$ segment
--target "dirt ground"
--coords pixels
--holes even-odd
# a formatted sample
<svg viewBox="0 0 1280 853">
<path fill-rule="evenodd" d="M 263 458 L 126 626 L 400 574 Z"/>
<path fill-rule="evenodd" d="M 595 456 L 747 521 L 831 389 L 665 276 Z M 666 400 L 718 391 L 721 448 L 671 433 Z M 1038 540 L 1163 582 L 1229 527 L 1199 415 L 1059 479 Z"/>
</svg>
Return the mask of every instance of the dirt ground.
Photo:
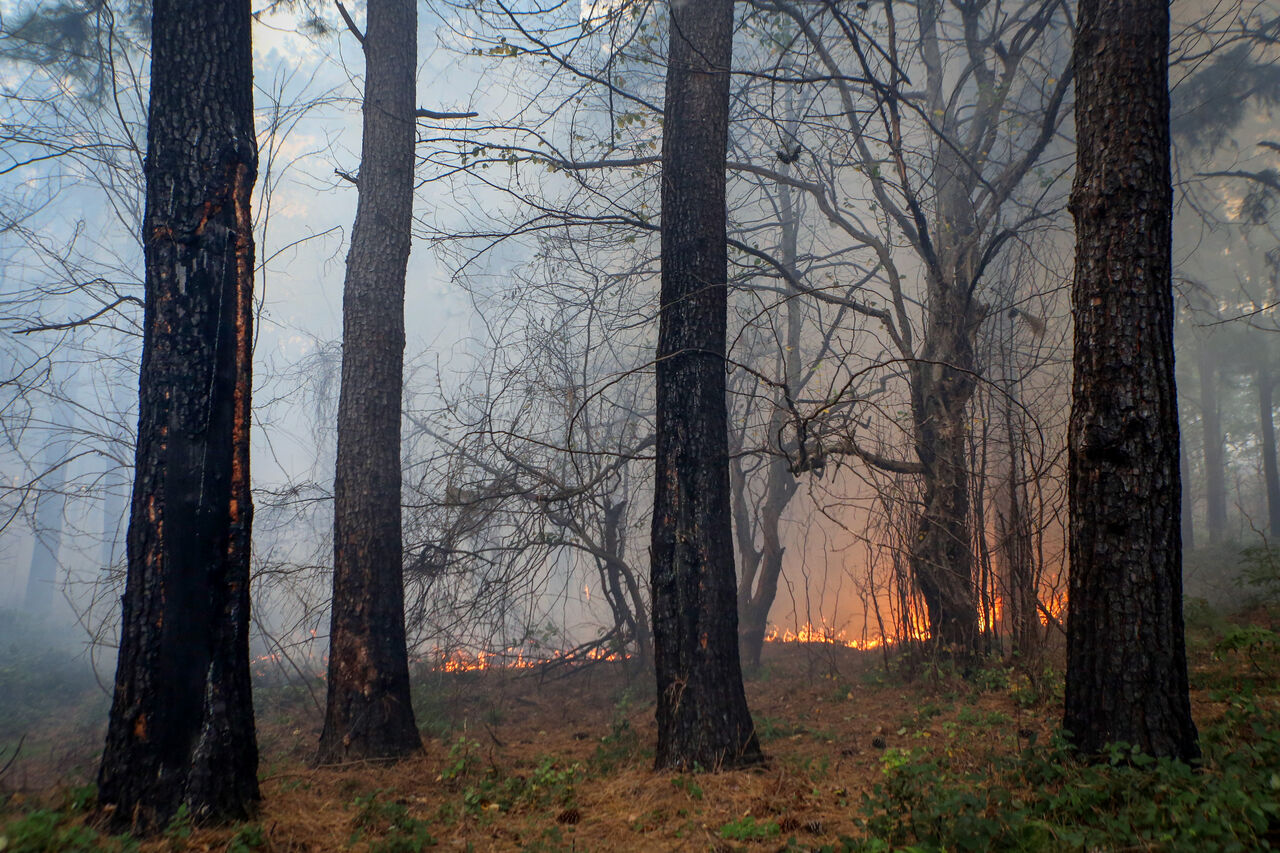
<svg viewBox="0 0 1280 853">
<path fill-rule="evenodd" d="M 628 683 L 619 664 L 601 663 L 573 671 L 471 672 L 421 675 L 415 688 L 419 722 L 426 733 L 424 756 L 389 766 L 311 767 L 309 761 L 320 731 L 315 697 L 302 688 L 263 688 L 257 695 L 263 800 L 254 831 L 262 837 L 250 848 L 236 848 L 234 828 L 197 830 L 143 843 L 142 850 L 408 851 L 434 840 L 437 850 L 716 850 L 814 848 L 860 834 L 856 822 L 862 797 L 883 775 L 884 761 L 898 750 L 945 751 L 951 760 L 975 767 L 1049 737 L 1059 723 L 1061 679 L 995 665 L 963 679 L 943 668 L 887 672 L 882 654 L 821 645 L 769 644 L 762 669 L 747 681 L 747 695 L 768 762 L 752 770 L 684 776 L 652 771 L 652 745 L 656 738 L 650 684 Z M 9 806 L 56 797 L 69 786 L 91 778 L 101 733 L 101 724 L 73 730 L 12 769 L 3 784 L 17 793 Z M 1222 711 L 1199 690 L 1193 701 L 1198 718 L 1211 719 Z M 47 743 L 58 724 L 50 720 L 50 730 L 33 732 L 30 743 Z"/>
</svg>

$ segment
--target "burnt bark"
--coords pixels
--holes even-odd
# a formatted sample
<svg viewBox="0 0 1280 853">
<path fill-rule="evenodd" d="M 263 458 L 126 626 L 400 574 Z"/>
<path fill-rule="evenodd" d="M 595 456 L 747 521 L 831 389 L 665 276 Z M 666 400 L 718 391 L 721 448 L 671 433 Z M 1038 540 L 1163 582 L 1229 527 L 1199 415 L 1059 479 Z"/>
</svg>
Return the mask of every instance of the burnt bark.
<svg viewBox="0 0 1280 853">
<path fill-rule="evenodd" d="M 651 576 L 658 732 L 655 766 L 682 770 L 713 769 L 758 762 L 762 758 L 747 705 L 741 676 L 730 516 L 726 389 L 727 263 L 725 178 L 733 14 L 733 0 L 671 3 L 663 146 L 660 325 L 656 365 L 656 464 Z"/>
<path fill-rule="evenodd" d="M 1069 428 L 1070 585 L 1064 727 L 1083 754 L 1098 754 L 1109 743 L 1125 742 L 1153 755 L 1192 759 L 1199 754 L 1196 730 L 1190 714 L 1182 609 L 1178 416 L 1174 375 L 1168 65 L 1169 8 L 1163 0 L 1082 0 L 1074 65 L 1077 79 L 1077 172 L 1070 202 L 1077 232 L 1073 309 L 1075 325 L 1073 403 Z"/>
<path fill-rule="evenodd" d="M 326 712 L 316 760 L 320 763 L 399 758 L 419 752 L 422 748 L 411 705 L 404 611 L 401 497 L 401 435 L 405 278 L 411 241 L 417 58 L 417 29 L 415 0 L 370 0 L 363 43 L 366 67 L 359 196 L 344 284 L 343 358 L 338 416 L 334 538 L 334 572 Z"/>
<path fill-rule="evenodd" d="M 145 309 L 135 476 L 127 541 L 128 567 L 113 704 L 99 777 L 99 797 L 113 827 L 149 832 L 164 828 L 182 805 L 197 822 L 247 818 L 260 797 L 248 654 L 251 503 L 249 473 L 253 243 L 249 204 L 257 163 L 252 108 L 250 9 L 247 0 L 219 0 L 201 5 L 170 0 L 155 0 L 152 21 L 152 68 L 144 219 Z"/>
</svg>

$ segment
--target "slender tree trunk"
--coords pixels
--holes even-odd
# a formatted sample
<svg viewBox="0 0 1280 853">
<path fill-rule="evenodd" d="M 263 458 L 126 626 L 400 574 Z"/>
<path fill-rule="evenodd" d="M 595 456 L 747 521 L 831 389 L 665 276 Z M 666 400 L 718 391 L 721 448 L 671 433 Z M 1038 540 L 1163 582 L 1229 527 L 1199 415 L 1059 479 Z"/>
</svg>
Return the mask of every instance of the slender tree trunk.
<svg viewBox="0 0 1280 853">
<path fill-rule="evenodd" d="M 1069 534 L 1070 568 L 1067 664 L 1064 727 L 1084 754 L 1098 754 L 1108 743 L 1128 742 L 1149 754 L 1191 759 L 1200 752 L 1190 711 L 1182 613 L 1178 411 L 1174 378 L 1168 65 L 1169 8 L 1165 0 L 1081 0 L 1075 58 L 1076 81 L 1077 173 L 1070 203 L 1077 230 L 1076 271 L 1073 292 L 1075 326 L 1073 400 L 1069 429 Z"/>
<path fill-rule="evenodd" d="M 1274 420 L 1274 406 L 1273 399 L 1274 383 L 1267 361 L 1258 366 L 1255 377 L 1259 402 L 1259 439 L 1262 453 L 1268 512 L 1268 534 L 1274 542 L 1280 535 L 1280 471 L 1277 466 L 1277 453 Z"/>
<path fill-rule="evenodd" d="M 1227 502 L 1224 443 L 1221 418 L 1221 407 L 1217 369 L 1208 340 L 1200 340 L 1197 349 L 1197 366 L 1199 377 L 1202 415 L 1206 494 L 1206 518 L 1209 543 L 1219 543 L 1223 540 L 1226 528 Z"/>
<path fill-rule="evenodd" d="M 143 237 L 146 281 L 136 469 L 127 542 L 128 568 L 113 705 L 99 777 L 99 800 L 110 812 L 112 825 L 147 832 L 163 828 L 184 804 L 196 821 L 246 818 L 258 800 L 257 762 L 248 655 L 251 504 L 249 456 L 253 240 L 249 206 L 257 160 L 252 109 L 250 11 L 248 0 L 216 0 L 200 5 L 174 0 L 154 0 L 152 22 L 152 74 Z"/>
<path fill-rule="evenodd" d="M 1006 569 L 1007 591 L 1006 608 L 1012 628 L 1013 649 L 1025 658 L 1034 655 L 1040 643 L 1037 578 L 1032 528 L 1025 483 L 1025 470 L 1021 431 L 1017 411 L 1017 385 L 1011 382 L 1005 396 L 1004 416 L 1008 449 L 1007 511 L 1002 519 L 1001 544 Z M 1013 373 L 1006 352 L 1006 375 Z"/>
<path fill-rule="evenodd" d="M 359 196 L 344 286 L 344 346 L 338 420 L 335 496 L 334 573 L 327 705 L 317 757 L 318 763 L 400 758 L 422 749 L 411 705 L 404 611 L 401 505 L 401 433 L 405 279 L 411 239 L 416 97 L 417 29 L 415 0 L 369 0 L 364 45 L 366 69 Z"/>
<path fill-rule="evenodd" d="M 760 667 L 768 619 L 783 571 L 785 547 L 781 541 L 780 522 L 799 485 L 785 455 L 778 452 L 767 464 L 764 497 L 757 516 L 762 548 L 755 551 L 751 510 L 745 504 L 749 494 L 744 481 L 734 494 L 738 508 L 740 550 L 746 559 L 749 551 L 752 561 L 743 570 L 738 589 L 740 651 L 746 666 L 754 670 Z M 789 288 L 790 297 L 785 303 L 787 326 L 786 345 L 779 358 L 788 386 L 795 392 L 802 380 L 802 323 L 800 294 Z M 797 276 L 799 222 L 791 187 L 783 184 L 778 187 L 781 228 L 781 262 L 790 275 Z M 781 432 L 785 411 L 783 399 L 778 399 L 766 440 L 773 442 Z M 795 109 L 788 94 L 788 137 L 795 139 Z M 781 170 L 784 175 L 790 175 L 792 167 L 784 162 Z"/>
<path fill-rule="evenodd" d="M 725 178 L 733 17 L 733 0 L 672 2 L 663 148 L 660 330 L 656 365 L 657 427 L 651 575 L 657 690 L 657 768 L 710 769 L 758 762 L 762 759 L 741 680 L 730 511 L 726 387 L 727 259 Z"/>
</svg>

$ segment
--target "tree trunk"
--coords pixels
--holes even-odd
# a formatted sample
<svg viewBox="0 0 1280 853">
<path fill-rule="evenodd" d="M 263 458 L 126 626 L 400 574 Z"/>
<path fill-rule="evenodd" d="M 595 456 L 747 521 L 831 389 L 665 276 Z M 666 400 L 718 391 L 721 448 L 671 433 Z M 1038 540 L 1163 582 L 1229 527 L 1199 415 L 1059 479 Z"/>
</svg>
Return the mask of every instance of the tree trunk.
<svg viewBox="0 0 1280 853">
<path fill-rule="evenodd" d="M 415 133 L 417 29 L 415 0 L 370 0 L 364 42 L 366 69 L 359 196 L 344 286 L 343 362 L 338 417 L 334 538 L 334 569 L 327 707 L 317 757 L 319 763 L 398 758 L 419 752 L 422 748 L 411 705 L 404 611 L 401 505 L 401 432 L 405 280 L 411 237 Z"/>
<path fill-rule="evenodd" d="M 1108 743 L 1127 742 L 1149 754 L 1189 759 L 1198 755 L 1197 733 L 1190 712 L 1182 614 L 1178 411 L 1174 378 L 1168 65 L 1169 9 L 1165 0 L 1081 0 L 1076 51 L 1078 162 L 1071 202 L 1077 233 L 1076 270 L 1073 292 L 1075 326 L 1073 400 L 1069 429 L 1070 582 L 1064 727 L 1082 752 L 1097 755 Z"/>
<path fill-rule="evenodd" d="M 672 3 L 663 144 L 660 328 L 656 363 L 657 425 L 651 576 L 657 691 L 658 740 L 654 765 L 682 770 L 712 769 L 759 762 L 762 757 L 747 706 L 741 676 L 730 516 L 726 389 L 727 259 L 725 178 L 733 17 L 733 0 Z"/>
<path fill-rule="evenodd" d="M 1217 370 L 1208 340 L 1199 340 L 1197 351 L 1197 368 L 1199 376 L 1202 415 L 1206 495 L 1206 519 L 1209 542 L 1216 544 L 1222 541 L 1225 533 L 1227 509 L 1224 441 L 1221 418 L 1221 406 Z"/>
<path fill-rule="evenodd" d="M 99 778 L 99 800 L 110 812 L 112 826 L 146 832 L 164 828 L 183 804 L 196 822 L 246 818 L 258 800 L 257 761 L 248 655 L 251 504 L 249 456 L 253 242 L 249 205 L 257 161 L 252 109 L 250 7 L 246 0 L 223 0 L 202 4 L 155 0 L 152 23 L 152 74 L 143 237 L 146 283 L 136 468 L 127 541 L 128 567 L 113 704 Z"/>
<path fill-rule="evenodd" d="M 746 505 L 750 494 L 740 465 L 736 469 L 742 482 L 734 493 L 739 529 L 740 552 L 751 561 L 743 569 L 738 591 L 740 652 L 747 667 L 754 670 L 760 667 L 768 619 L 782 573 L 785 548 L 781 543 L 780 522 L 799 485 L 785 454 L 779 452 L 770 458 L 766 471 L 765 490 L 757 518 L 762 541 L 760 550 L 755 550 L 750 508 Z M 802 380 L 802 323 L 800 294 L 788 284 L 789 297 L 785 302 L 787 325 L 786 345 L 779 358 L 788 387 L 796 394 Z M 781 183 L 778 189 L 781 236 L 781 261 L 790 276 L 797 276 L 799 220 L 791 187 Z M 767 440 L 773 443 L 781 433 L 785 420 L 785 401 L 779 392 L 775 401 L 776 407 L 768 429 Z M 795 139 L 795 109 L 788 94 L 787 101 L 789 138 Z M 791 175 L 792 165 L 783 163 L 782 175 Z"/>
<path fill-rule="evenodd" d="M 1000 522 L 1000 543 L 1005 565 L 1007 595 L 1005 605 L 1012 629 L 1012 648 L 1025 659 L 1036 654 L 1040 644 L 1039 599 L 1032 526 L 1027 497 L 1021 426 L 1017 407 L 1017 386 L 1012 384 L 1006 392 L 1003 409 L 1009 453 L 1006 505 L 1007 510 Z M 1006 361 L 1007 375 L 1012 372 Z"/>
<path fill-rule="evenodd" d="M 933 642 L 966 652 L 976 649 L 978 622 L 973 579 L 973 555 L 969 524 L 968 437 L 968 406 L 974 390 L 972 335 L 967 287 L 935 286 L 930 288 L 929 317 L 923 359 L 911 365 L 913 406 L 917 455 L 923 466 L 923 506 L 918 517 L 910 555 L 910 566 L 927 610 Z"/>
<path fill-rule="evenodd" d="M 1262 453 L 1268 512 L 1268 535 L 1274 542 L 1280 535 L 1280 470 L 1278 472 L 1273 400 L 1274 382 L 1267 362 L 1262 362 L 1256 371 L 1255 380 L 1257 384 L 1259 404 L 1259 439 Z"/>
</svg>

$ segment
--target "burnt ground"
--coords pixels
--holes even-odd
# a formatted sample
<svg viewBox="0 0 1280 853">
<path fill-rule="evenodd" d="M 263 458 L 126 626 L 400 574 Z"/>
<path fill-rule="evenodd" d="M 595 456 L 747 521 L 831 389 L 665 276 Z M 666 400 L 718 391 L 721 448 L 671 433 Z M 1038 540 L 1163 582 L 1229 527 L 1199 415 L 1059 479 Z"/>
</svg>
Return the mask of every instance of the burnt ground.
<svg viewBox="0 0 1280 853">
<path fill-rule="evenodd" d="M 408 851 L 426 848 L 472 850 L 650 850 L 813 849 L 863 834 L 858 822 L 862 796 L 884 777 L 884 768 L 909 750 L 946 754 L 952 765 L 980 769 L 997 756 L 1015 754 L 1033 742 L 1048 742 L 1061 714 L 1061 664 L 1052 653 L 1031 670 L 994 662 L 961 678 L 949 665 L 916 665 L 870 652 L 813 644 L 769 644 L 761 671 L 749 677 L 746 690 L 768 763 L 753 770 L 680 776 L 651 770 L 654 738 L 652 686 L 627 680 L 619 663 L 598 663 L 574 670 L 419 673 L 414 692 L 426 748 L 424 756 L 389 766 L 310 767 L 309 761 L 319 736 L 322 686 L 261 686 L 257 694 L 263 801 L 255 825 L 208 830 L 177 826 L 166 837 L 142 843 L 141 850 Z M 92 778 L 105 724 L 105 697 L 82 695 L 64 715 L 46 714 L 28 724 L 23 750 L 0 781 L 4 794 L 0 824 L 39 805 L 64 803 Z M 1205 648 L 1193 651 L 1193 705 L 1200 725 L 1222 716 L 1225 705 L 1211 689 L 1250 667 L 1245 660 L 1222 660 Z M 13 749 L 11 731 L 0 749 Z"/>
</svg>

